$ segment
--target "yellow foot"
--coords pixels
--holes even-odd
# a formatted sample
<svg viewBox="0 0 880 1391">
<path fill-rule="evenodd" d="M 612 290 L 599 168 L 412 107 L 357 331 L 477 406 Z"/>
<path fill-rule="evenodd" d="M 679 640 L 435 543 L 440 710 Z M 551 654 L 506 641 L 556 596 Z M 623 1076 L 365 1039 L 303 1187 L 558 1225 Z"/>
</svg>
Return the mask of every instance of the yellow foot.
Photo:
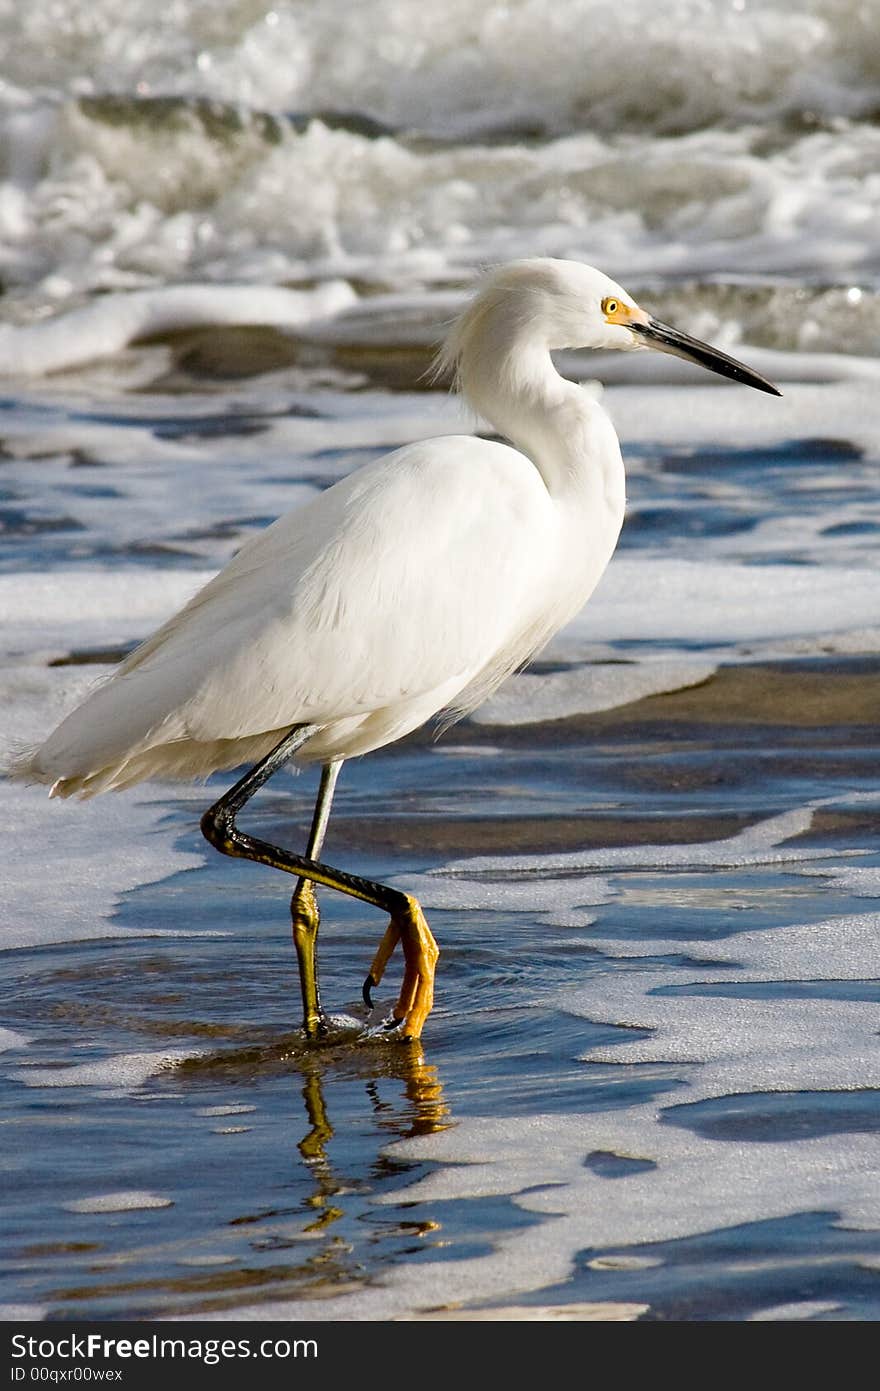
<svg viewBox="0 0 880 1391">
<path fill-rule="evenodd" d="M 368 1006 L 372 1005 L 371 990 L 380 983 L 388 962 L 398 942 L 402 942 L 405 966 L 403 983 L 394 1012 L 394 1018 L 404 1038 L 419 1039 L 425 1021 L 432 1007 L 435 970 L 439 950 L 417 899 L 407 895 L 405 909 L 391 919 L 375 956 L 364 986 L 364 999 Z"/>
</svg>

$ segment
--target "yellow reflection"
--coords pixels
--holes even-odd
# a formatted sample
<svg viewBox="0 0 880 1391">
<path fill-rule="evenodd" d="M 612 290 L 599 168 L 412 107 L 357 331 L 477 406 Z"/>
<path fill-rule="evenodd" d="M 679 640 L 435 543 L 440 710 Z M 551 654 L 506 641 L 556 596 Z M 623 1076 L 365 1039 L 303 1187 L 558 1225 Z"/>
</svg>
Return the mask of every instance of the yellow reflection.
<svg viewBox="0 0 880 1391">
<path fill-rule="evenodd" d="M 341 1063 L 356 1065 L 357 1071 L 367 1073 L 364 1079 L 365 1087 L 378 1126 L 400 1139 L 432 1133 L 447 1127 L 449 1113 L 436 1065 L 427 1062 L 421 1042 L 415 1041 L 383 1047 L 378 1065 L 375 1053 L 346 1050 L 344 1057 L 317 1051 L 296 1059 L 304 1078 L 302 1092 L 309 1128 L 298 1143 L 299 1153 L 313 1176 L 315 1187 L 307 1203 L 317 1214 L 305 1230 L 313 1232 L 325 1229 L 345 1214 L 338 1198 L 353 1186 L 335 1167 L 329 1153 L 335 1133 L 327 1109 L 324 1091 L 325 1080 L 331 1080 Z M 381 1099 L 379 1083 L 393 1078 L 402 1083 L 404 1104 Z M 425 1232 L 436 1230 L 437 1223 L 423 1223 Z"/>
</svg>

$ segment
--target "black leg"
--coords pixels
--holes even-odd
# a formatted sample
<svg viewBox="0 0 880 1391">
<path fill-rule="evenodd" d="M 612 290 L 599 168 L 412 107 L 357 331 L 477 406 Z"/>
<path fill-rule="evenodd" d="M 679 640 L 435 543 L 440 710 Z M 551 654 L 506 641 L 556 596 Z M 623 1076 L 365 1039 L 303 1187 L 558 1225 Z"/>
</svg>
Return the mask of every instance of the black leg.
<svg viewBox="0 0 880 1391">
<path fill-rule="evenodd" d="M 237 814 L 266 781 L 295 754 L 318 729 L 313 725 L 295 726 L 274 749 L 204 813 L 200 829 L 211 844 L 222 853 L 252 860 L 356 897 L 389 913 L 391 920 L 370 975 L 377 985 L 395 943 L 402 939 L 406 964 L 404 980 L 395 1014 L 409 1037 L 418 1037 L 432 1002 L 434 966 L 439 952 L 416 899 L 411 896 L 384 885 L 332 868 L 308 856 L 300 856 L 240 831 L 234 822 Z M 320 792 L 309 842 L 321 843 L 325 829 L 335 775 L 328 772 L 329 764 L 322 779 L 323 799 Z M 312 1006 L 311 1019 L 306 1003 L 306 1031 L 312 1037 L 318 1030 L 320 1022 L 316 979 L 313 986 L 303 981 L 304 1002 L 307 992 Z"/>
</svg>

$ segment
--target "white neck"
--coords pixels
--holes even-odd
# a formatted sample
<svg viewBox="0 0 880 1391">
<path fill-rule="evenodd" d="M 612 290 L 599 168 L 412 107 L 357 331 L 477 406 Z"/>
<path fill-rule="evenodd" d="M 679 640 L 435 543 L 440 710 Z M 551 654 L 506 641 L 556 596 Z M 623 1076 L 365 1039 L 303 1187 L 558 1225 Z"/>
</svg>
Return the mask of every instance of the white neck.
<svg viewBox="0 0 880 1391">
<path fill-rule="evenodd" d="M 551 496 L 558 497 L 599 487 L 623 498 L 623 469 L 616 437 L 605 412 L 585 390 L 561 377 L 554 367 L 548 348 L 526 341 L 526 334 L 501 352 L 472 352 L 467 345 L 458 364 L 462 391 L 477 411 L 535 464 Z"/>
</svg>

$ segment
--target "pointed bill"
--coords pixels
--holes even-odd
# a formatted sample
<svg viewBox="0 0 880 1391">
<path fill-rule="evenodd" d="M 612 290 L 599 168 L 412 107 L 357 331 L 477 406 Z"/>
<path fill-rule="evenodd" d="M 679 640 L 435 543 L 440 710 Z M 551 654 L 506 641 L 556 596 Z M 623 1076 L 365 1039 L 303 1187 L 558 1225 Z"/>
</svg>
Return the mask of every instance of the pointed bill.
<svg viewBox="0 0 880 1391">
<path fill-rule="evenodd" d="M 644 345 L 676 356 L 706 368 L 711 371 L 762 391 L 778 396 L 782 394 L 779 389 L 751 368 L 713 347 L 647 315 L 641 320 L 632 315 L 627 322 L 627 326 Z"/>
</svg>

